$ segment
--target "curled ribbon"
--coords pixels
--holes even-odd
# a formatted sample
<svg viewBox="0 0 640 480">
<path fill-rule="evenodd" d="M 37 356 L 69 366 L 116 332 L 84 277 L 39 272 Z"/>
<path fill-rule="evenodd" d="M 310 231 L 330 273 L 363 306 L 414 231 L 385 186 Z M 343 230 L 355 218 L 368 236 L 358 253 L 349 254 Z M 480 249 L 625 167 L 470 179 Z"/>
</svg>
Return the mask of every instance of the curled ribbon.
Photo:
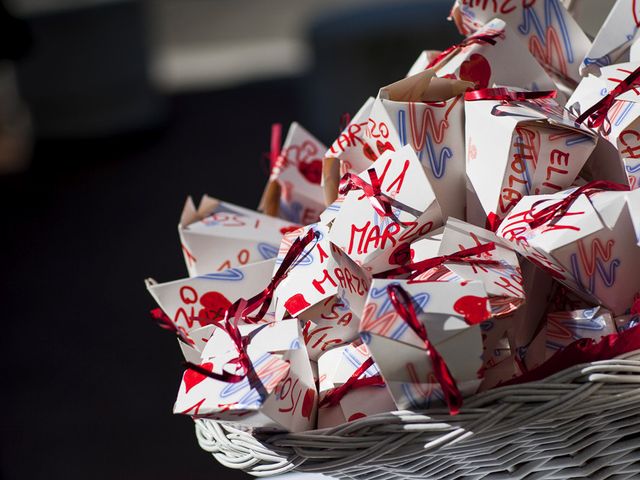
<svg viewBox="0 0 640 480">
<path fill-rule="evenodd" d="M 534 214 L 532 212 L 532 217 L 528 222 L 531 229 L 535 229 L 546 223 L 559 218 L 566 214 L 573 203 L 583 194 L 589 197 L 596 193 L 604 191 L 629 191 L 629 186 L 605 180 L 597 180 L 589 182 L 575 190 L 559 201 L 547 206 Z M 548 200 L 541 200 L 534 203 L 531 208 L 532 210 L 539 204 Z"/>
<path fill-rule="evenodd" d="M 156 308 L 149 311 L 153 321 L 161 328 L 174 332 L 178 338 L 187 344 L 193 346 L 194 342 L 188 335 L 183 327 L 178 327 L 164 312 L 161 308 Z"/>
<path fill-rule="evenodd" d="M 613 105 L 617 97 L 632 89 L 637 85 L 640 85 L 640 67 L 632 72 L 629 76 L 624 79 L 612 90 L 599 101 L 584 112 L 576 119 L 576 123 L 581 124 L 586 121 L 589 128 L 599 128 L 604 122 L 608 112 Z"/>
<path fill-rule="evenodd" d="M 427 66 L 425 69 L 430 69 L 437 65 L 452 53 L 473 44 L 478 44 L 483 43 L 492 45 L 496 44 L 495 38 L 505 35 L 503 30 L 492 33 L 478 34 L 470 36 L 458 44 L 449 47 L 436 56 Z"/>
<path fill-rule="evenodd" d="M 378 374 L 368 377 L 360 378 L 365 372 L 369 368 L 374 364 L 373 358 L 369 357 L 366 361 L 361 364 L 353 373 L 345 383 L 338 387 L 330 389 L 318 405 L 319 409 L 325 406 L 336 406 L 349 391 L 368 386 L 384 386 L 385 383 L 380 374 Z"/>
<path fill-rule="evenodd" d="M 309 229 L 305 235 L 296 239 L 288 250 L 279 267 L 272 279 L 264 290 L 247 300 L 241 299 L 237 301 L 228 308 L 225 316 L 227 319 L 234 316 L 239 315 L 239 318 L 255 323 L 261 320 L 267 312 L 276 288 L 287 276 L 291 269 L 310 243 L 319 237 L 319 232 Z M 249 319 L 249 315 L 257 309 L 259 309 L 257 314 Z"/>
<path fill-rule="evenodd" d="M 412 279 L 430 269 L 441 265 L 448 262 L 456 262 L 480 265 L 500 265 L 499 261 L 494 260 L 471 258 L 471 257 L 495 250 L 496 247 L 494 242 L 483 244 L 456 252 L 452 254 L 434 257 L 400 266 L 374 275 L 374 278 L 389 278 L 409 273 L 412 273 L 408 279 Z"/>
<path fill-rule="evenodd" d="M 345 195 L 352 190 L 362 190 L 363 194 L 369 199 L 373 208 L 380 216 L 387 217 L 393 216 L 391 199 L 381 191 L 381 182 L 377 175 L 375 169 L 371 168 L 367 170 L 371 183 L 368 183 L 357 175 L 350 173 L 346 173 L 341 179 L 339 185 L 339 194 Z"/>
<path fill-rule="evenodd" d="M 238 328 L 229 321 L 217 324 L 217 326 L 225 330 L 234 343 L 238 352 L 238 356 L 227 363 L 236 365 L 244 372 L 241 374 L 235 374 L 225 371 L 220 374 L 207 370 L 200 366 L 189 362 L 184 362 L 185 367 L 208 377 L 228 383 L 237 383 L 243 381 L 253 370 L 253 366 L 246 352 L 250 340 L 249 336 L 243 337 L 240 333 Z"/>
<path fill-rule="evenodd" d="M 442 357 L 429 340 L 425 326 L 420 321 L 417 317 L 412 301 L 408 293 L 398 284 L 392 284 L 386 287 L 392 304 L 396 311 L 405 322 L 423 342 L 428 356 L 431 362 L 435 377 L 442 389 L 447 406 L 451 415 L 456 415 L 459 411 L 462 405 L 462 396 L 451 373 Z"/>
<path fill-rule="evenodd" d="M 557 94 L 557 90 L 524 92 L 516 91 L 502 87 L 497 88 L 485 88 L 466 92 L 464 97 L 466 101 L 491 100 L 514 101 L 524 101 L 540 99 L 549 99 L 556 98 Z"/>
<path fill-rule="evenodd" d="M 245 336 L 242 335 L 237 325 L 240 318 L 237 314 L 242 307 L 245 300 L 240 301 L 241 308 L 236 311 L 236 316 L 233 320 L 228 318 L 221 322 L 214 322 L 217 327 L 223 329 L 229 336 L 233 342 L 237 350 L 238 356 L 228 361 L 227 364 L 236 364 L 236 371 L 241 369 L 241 373 L 232 373 L 228 371 L 224 371 L 220 373 L 213 372 L 191 362 L 184 362 L 185 367 L 207 377 L 227 383 L 238 383 L 248 379 L 250 385 L 257 390 L 261 398 L 265 398 L 267 394 L 261 380 L 256 372 L 252 362 L 247 353 L 247 349 L 252 339 L 261 329 L 266 327 L 266 325 L 262 326 Z"/>
</svg>

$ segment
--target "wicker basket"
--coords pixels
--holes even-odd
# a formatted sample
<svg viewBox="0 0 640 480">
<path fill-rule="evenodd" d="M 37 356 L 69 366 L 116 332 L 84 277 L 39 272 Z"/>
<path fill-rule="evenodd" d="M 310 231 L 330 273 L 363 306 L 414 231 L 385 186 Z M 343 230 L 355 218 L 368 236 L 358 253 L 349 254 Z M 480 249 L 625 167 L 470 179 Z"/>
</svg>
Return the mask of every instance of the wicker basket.
<svg viewBox="0 0 640 480">
<path fill-rule="evenodd" d="M 640 350 L 615 359 L 575 366 L 537 382 L 498 388 L 467 399 L 460 414 L 451 416 L 444 410 L 390 412 L 361 419 L 334 428 L 295 434 L 255 435 L 212 420 L 196 420 L 196 432 L 200 446 L 227 467 L 243 470 L 255 476 L 268 476 L 294 470 L 304 472 L 321 472 L 336 478 L 355 479 L 462 479 L 469 480 L 528 479 L 640 479 Z"/>
</svg>

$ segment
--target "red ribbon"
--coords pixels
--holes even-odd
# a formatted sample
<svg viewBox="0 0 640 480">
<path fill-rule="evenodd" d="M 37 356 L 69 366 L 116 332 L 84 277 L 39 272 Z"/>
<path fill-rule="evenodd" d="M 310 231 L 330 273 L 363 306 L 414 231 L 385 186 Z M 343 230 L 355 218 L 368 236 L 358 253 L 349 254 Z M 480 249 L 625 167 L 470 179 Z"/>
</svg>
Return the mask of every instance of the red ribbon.
<svg viewBox="0 0 640 480">
<path fill-rule="evenodd" d="M 478 34 L 470 36 L 458 44 L 449 47 L 439 54 L 427 65 L 426 69 L 431 69 L 455 51 L 459 50 L 473 44 L 483 43 L 492 45 L 496 44 L 495 38 L 500 37 L 504 35 L 504 31 L 499 31 L 489 34 Z"/>
<path fill-rule="evenodd" d="M 374 363 L 374 359 L 370 357 L 360 365 L 343 385 L 329 390 L 319 404 L 318 407 L 321 408 L 325 406 L 336 406 L 349 391 L 368 386 L 384 386 L 385 383 L 380 374 L 364 378 L 360 378 Z"/>
<path fill-rule="evenodd" d="M 576 365 L 611 359 L 636 350 L 640 350 L 640 325 L 621 332 L 610 334 L 602 337 L 598 342 L 590 338 L 583 338 L 575 341 L 556 353 L 549 359 L 534 369 L 501 384 L 499 386 L 514 385 L 541 380 L 561 371 Z"/>
<path fill-rule="evenodd" d="M 528 224 L 532 230 L 544 224 L 553 220 L 553 219 L 562 217 L 569 209 L 579 196 L 583 194 L 590 197 L 596 193 L 604 191 L 629 191 L 629 186 L 605 180 L 598 180 L 589 182 L 573 191 L 561 200 L 546 207 L 534 214 L 532 212 L 532 219 L 528 220 Z M 540 200 L 533 204 L 531 210 L 537 205 L 548 200 Z"/>
<path fill-rule="evenodd" d="M 233 342 L 239 355 L 231 360 L 226 364 L 234 364 L 243 371 L 240 374 L 224 371 L 220 374 L 208 370 L 199 365 L 194 364 L 190 362 L 184 362 L 185 367 L 195 371 L 205 376 L 227 383 L 239 383 L 248 377 L 250 385 L 259 390 L 260 395 L 264 397 L 266 393 L 251 361 L 247 353 L 247 349 L 254 335 L 266 325 L 254 330 L 244 337 L 237 326 L 240 319 L 239 313 L 244 307 L 245 300 L 240 300 L 233 321 L 229 315 L 221 322 L 213 322 L 217 327 L 223 329 L 229 336 Z"/>
<path fill-rule="evenodd" d="M 374 275 L 374 278 L 389 278 L 413 272 L 409 278 L 412 279 L 430 269 L 441 265 L 448 262 L 457 262 L 484 265 L 500 265 L 500 262 L 495 260 L 468 258 L 484 253 L 495 250 L 495 242 L 489 242 L 489 243 L 478 245 L 474 247 L 456 252 L 452 254 L 434 257 L 400 266 Z"/>
<path fill-rule="evenodd" d="M 599 101 L 580 115 L 576 120 L 579 125 L 586 121 L 589 128 L 599 128 L 604 122 L 608 112 L 613 105 L 617 97 L 634 88 L 634 85 L 639 85 L 640 67 L 632 72 L 629 76 L 624 79 L 612 90 Z"/>
<path fill-rule="evenodd" d="M 352 190 L 361 190 L 370 201 L 373 208 L 380 216 L 386 217 L 393 216 L 391 199 L 381 191 L 381 182 L 377 175 L 375 169 L 371 168 L 367 170 L 371 183 L 371 185 L 357 175 L 350 173 L 346 173 L 341 179 L 339 185 L 339 194 L 345 195 Z"/>
<path fill-rule="evenodd" d="M 319 237 L 319 233 L 310 228 L 304 237 L 298 237 L 293 243 L 286 254 L 272 279 L 264 290 L 247 300 L 240 299 L 230 306 L 226 313 L 226 318 L 232 317 L 239 313 L 239 318 L 254 323 L 260 321 L 266 313 L 273 297 L 274 292 L 278 285 L 287 277 L 290 270 L 308 245 L 314 240 Z M 259 308 L 259 312 L 254 316 L 249 319 L 249 315 Z"/>
<path fill-rule="evenodd" d="M 155 308 L 150 311 L 150 314 L 154 322 L 161 328 L 174 332 L 178 338 L 187 344 L 193 346 L 195 342 L 191 339 L 183 328 L 179 327 L 167 316 L 161 308 Z"/>
<path fill-rule="evenodd" d="M 220 328 L 225 330 L 234 343 L 238 352 L 238 356 L 227 363 L 230 364 L 235 364 L 243 370 L 243 374 L 235 374 L 225 371 L 220 374 L 207 370 L 198 365 L 188 362 L 184 362 L 185 367 L 211 378 L 228 383 L 238 383 L 244 380 L 250 373 L 254 371 L 252 363 L 247 354 L 246 350 L 250 342 L 250 336 L 243 337 L 240 332 L 237 326 L 228 320 L 221 323 L 215 323 Z"/>
<path fill-rule="evenodd" d="M 514 101 L 524 101 L 542 99 L 556 98 L 557 94 L 557 90 L 543 91 L 521 92 L 502 87 L 498 88 L 485 88 L 466 92 L 464 97 L 466 101 L 491 100 Z"/>
<path fill-rule="evenodd" d="M 273 123 L 271 129 L 270 150 L 268 154 L 264 154 L 269 160 L 269 174 L 273 175 L 278 168 L 283 168 L 286 162 L 286 157 L 283 156 L 281 151 L 282 141 L 282 124 L 278 123 Z"/>
<path fill-rule="evenodd" d="M 442 389 L 450 414 L 455 415 L 459 413 L 463 400 L 455 381 L 444 360 L 429 340 L 425 326 L 418 319 L 410 296 L 400 285 L 392 284 L 386 288 L 393 306 L 400 316 L 418 336 L 423 341 L 428 356 L 431 362 L 435 377 Z"/>
</svg>

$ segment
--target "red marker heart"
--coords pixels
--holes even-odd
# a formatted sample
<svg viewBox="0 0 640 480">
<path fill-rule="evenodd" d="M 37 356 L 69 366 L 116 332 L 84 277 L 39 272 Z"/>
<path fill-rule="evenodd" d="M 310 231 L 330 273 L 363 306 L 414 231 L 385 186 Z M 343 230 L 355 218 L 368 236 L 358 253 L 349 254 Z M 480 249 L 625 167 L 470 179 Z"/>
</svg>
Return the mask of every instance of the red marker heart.
<svg viewBox="0 0 640 480">
<path fill-rule="evenodd" d="M 377 156 L 375 152 L 373 150 L 370 145 L 364 143 L 363 148 L 363 152 L 366 157 L 371 161 L 373 162 L 373 161 L 377 160 Z"/>
<path fill-rule="evenodd" d="M 307 389 L 304 397 L 301 411 L 303 418 L 310 419 L 311 415 L 312 415 L 315 403 L 315 391 L 312 389 Z"/>
<path fill-rule="evenodd" d="M 383 143 L 381 140 L 377 140 L 376 143 L 377 148 L 380 155 L 384 153 L 384 152 L 388 150 L 391 151 L 395 151 L 394 147 L 392 145 L 389 141 Z"/>
<path fill-rule="evenodd" d="M 300 162 L 298 165 L 298 169 L 301 174 L 311 183 L 319 185 L 321 183 L 322 173 L 322 161 L 318 159 L 313 160 L 308 162 Z"/>
<path fill-rule="evenodd" d="M 200 299 L 201 306 L 203 307 L 198 314 L 198 320 L 201 326 L 204 326 L 215 322 L 224 318 L 226 311 L 231 305 L 231 303 L 225 296 L 218 292 L 206 292 Z"/>
<path fill-rule="evenodd" d="M 491 68 L 489 63 L 484 56 L 474 53 L 460 65 L 459 74 L 461 80 L 469 81 L 474 83 L 476 89 L 487 88 L 491 77 Z"/>
<path fill-rule="evenodd" d="M 304 297 L 302 293 L 297 293 L 284 302 L 284 306 L 287 311 L 293 316 L 294 316 L 301 311 L 306 308 L 310 306 L 310 304 Z"/>
<path fill-rule="evenodd" d="M 188 393 L 190 389 L 191 389 L 203 381 L 208 377 L 196 371 L 191 369 L 187 369 L 184 373 L 183 377 L 183 381 L 185 385 L 185 392 Z M 213 369 L 213 363 L 208 362 L 201 365 L 200 366 L 204 369 L 211 372 Z"/>
<path fill-rule="evenodd" d="M 487 308 L 488 299 L 485 297 L 480 297 L 472 295 L 468 295 L 460 298 L 455 302 L 453 307 L 456 312 L 464 316 L 466 322 L 471 325 L 480 323 L 487 319 L 491 316 Z"/>
</svg>

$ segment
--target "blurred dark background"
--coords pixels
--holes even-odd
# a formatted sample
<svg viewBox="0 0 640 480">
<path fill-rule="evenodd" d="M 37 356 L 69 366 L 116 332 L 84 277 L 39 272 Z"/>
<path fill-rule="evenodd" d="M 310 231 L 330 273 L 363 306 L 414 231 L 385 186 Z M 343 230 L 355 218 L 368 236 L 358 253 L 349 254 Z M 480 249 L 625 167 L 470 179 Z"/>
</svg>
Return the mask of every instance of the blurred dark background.
<svg viewBox="0 0 640 480">
<path fill-rule="evenodd" d="M 380 87 L 404 76 L 422 48 L 442 49 L 460 39 L 451 23 L 445 21 L 451 0 L 155 0 L 145 1 L 75 0 L 0 0 L 0 182 L 2 331 L 1 335 L 0 477 L 4 479 L 183 479 L 246 478 L 243 474 L 224 469 L 197 446 L 191 420 L 171 414 L 181 372 L 179 351 L 175 339 L 152 324 L 147 313 L 154 305 L 142 282 L 149 275 L 163 282 L 186 276 L 175 227 L 186 196 L 207 194 L 248 207 L 256 207 L 266 176 L 260 161 L 269 144 L 270 124 L 299 121 L 328 145 L 338 133 L 341 113 L 353 112 Z"/>
</svg>

